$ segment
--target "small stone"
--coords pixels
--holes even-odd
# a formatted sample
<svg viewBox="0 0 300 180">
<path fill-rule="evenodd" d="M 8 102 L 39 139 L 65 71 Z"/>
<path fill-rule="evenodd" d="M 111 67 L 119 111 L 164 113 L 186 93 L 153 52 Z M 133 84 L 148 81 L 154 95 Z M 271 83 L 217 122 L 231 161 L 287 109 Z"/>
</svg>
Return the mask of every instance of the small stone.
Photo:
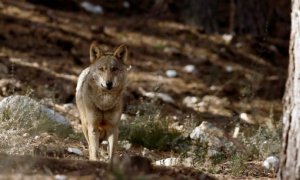
<svg viewBox="0 0 300 180">
<path fill-rule="evenodd" d="M 173 121 L 174 120 L 178 120 L 178 117 L 176 116 L 172 116 Z"/>
<path fill-rule="evenodd" d="M 128 115 L 127 115 L 123 113 L 122 112 L 121 119 L 120 117 L 121 121 L 128 121 L 129 117 L 128 119 Z"/>
<path fill-rule="evenodd" d="M 241 113 L 239 117 L 240 117 L 240 119 L 250 124 L 254 124 L 256 123 L 252 120 L 251 116 L 246 113 Z"/>
<path fill-rule="evenodd" d="M 76 148 L 68 147 L 67 150 L 70 154 L 71 153 L 81 156 L 83 156 L 83 153 L 80 149 Z"/>
<path fill-rule="evenodd" d="M 194 140 L 197 140 L 201 142 L 206 142 L 208 146 L 215 148 L 221 148 L 225 146 L 224 132 L 219 128 L 214 125 L 213 124 L 206 121 L 203 121 L 200 125 L 195 128 L 190 135 L 190 138 Z"/>
<path fill-rule="evenodd" d="M 194 105 L 195 104 L 200 101 L 198 97 L 192 96 L 188 96 L 184 98 L 182 102 L 182 103 L 188 107 L 193 107 Z"/>
<path fill-rule="evenodd" d="M 150 98 L 156 98 L 160 99 L 165 102 L 168 103 L 175 103 L 174 99 L 169 95 L 165 93 L 151 92 L 145 92 L 143 95 Z"/>
<path fill-rule="evenodd" d="M 119 145 L 125 149 L 125 150 L 129 150 L 132 146 L 132 144 L 127 140 L 123 140 L 125 141 L 121 141 L 120 140 Z"/>
<path fill-rule="evenodd" d="M 194 140 L 197 140 L 201 138 L 202 137 L 203 137 L 204 132 L 203 132 L 199 126 L 195 128 L 190 135 L 190 138 Z"/>
<path fill-rule="evenodd" d="M 178 165 L 179 161 L 177 158 L 167 158 L 165 159 L 156 161 L 155 164 L 155 165 L 168 166 L 173 166 Z"/>
<path fill-rule="evenodd" d="M 267 169 L 268 170 L 272 170 L 276 172 L 278 170 L 279 166 L 279 162 L 280 162 L 278 158 L 275 156 L 270 156 L 268 157 L 267 157 L 265 161 L 263 163 L 263 167 Z"/>
<path fill-rule="evenodd" d="M 240 130 L 240 126 L 238 125 L 237 124 L 234 130 L 233 137 L 233 138 L 237 138 Z"/>
<path fill-rule="evenodd" d="M 67 180 L 67 176 L 65 175 L 61 175 L 57 174 L 59 175 L 55 175 L 54 179 L 57 180 Z"/>
<path fill-rule="evenodd" d="M 218 90 L 218 87 L 213 85 L 208 88 L 212 91 L 214 91 Z"/>
<path fill-rule="evenodd" d="M 222 36 L 222 37 L 226 44 L 228 44 L 232 41 L 233 37 L 233 35 L 231 34 L 225 34 L 223 35 Z"/>
<path fill-rule="evenodd" d="M 87 11 L 91 13 L 98 14 L 103 14 L 103 9 L 102 7 L 98 5 L 94 5 L 87 1 L 85 1 L 81 3 L 81 7 Z"/>
<path fill-rule="evenodd" d="M 104 140 L 104 142 L 103 140 L 101 144 L 104 145 L 108 145 L 108 141 Z"/>
<path fill-rule="evenodd" d="M 130 8 L 130 3 L 128 1 L 124 1 L 123 3 L 123 7 L 127 9 Z"/>
<path fill-rule="evenodd" d="M 229 65 L 228 64 L 225 68 L 226 72 L 231 73 L 233 71 L 233 67 Z"/>
<path fill-rule="evenodd" d="M 36 140 L 40 138 L 40 136 L 35 136 L 34 139 Z"/>
<path fill-rule="evenodd" d="M 166 76 L 172 78 L 177 76 L 177 71 L 175 70 L 167 70 L 166 72 Z"/>
<path fill-rule="evenodd" d="M 195 73 L 196 72 L 196 68 L 195 65 L 190 64 L 185 66 L 184 66 L 183 70 L 188 73 Z"/>
<path fill-rule="evenodd" d="M 199 126 L 201 130 L 211 135 L 218 137 L 223 137 L 224 134 L 223 131 L 211 123 L 206 121 L 203 121 L 200 126 Z"/>
<path fill-rule="evenodd" d="M 192 96 L 188 96 L 184 99 L 184 102 L 188 103 L 186 102 L 193 103 L 194 104 L 198 102 L 200 100 L 196 97 Z"/>
<path fill-rule="evenodd" d="M 270 44 L 269 49 L 275 52 L 278 52 L 278 50 L 276 46 L 272 45 L 271 46 Z"/>
</svg>

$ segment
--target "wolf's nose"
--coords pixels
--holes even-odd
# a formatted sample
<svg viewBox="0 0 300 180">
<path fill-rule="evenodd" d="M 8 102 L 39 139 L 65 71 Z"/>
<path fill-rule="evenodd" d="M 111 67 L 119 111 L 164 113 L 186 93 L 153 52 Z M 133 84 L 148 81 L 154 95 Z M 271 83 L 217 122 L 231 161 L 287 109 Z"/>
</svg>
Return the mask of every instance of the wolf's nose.
<svg viewBox="0 0 300 180">
<path fill-rule="evenodd" d="M 112 89 L 112 87 L 113 83 L 111 81 L 107 81 L 106 84 L 106 86 L 108 90 Z"/>
</svg>

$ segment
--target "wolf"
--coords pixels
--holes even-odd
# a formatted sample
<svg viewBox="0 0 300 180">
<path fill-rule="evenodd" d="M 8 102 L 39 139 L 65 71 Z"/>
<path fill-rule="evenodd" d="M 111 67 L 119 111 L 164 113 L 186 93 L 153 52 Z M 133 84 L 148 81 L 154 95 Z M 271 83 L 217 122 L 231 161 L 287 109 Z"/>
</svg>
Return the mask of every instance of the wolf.
<svg viewBox="0 0 300 180">
<path fill-rule="evenodd" d="M 128 70 L 129 66 L 127 64 L 127 47 L 124 45 L 119 46 L 114 52 L 107 52 L 103 51 L 100 45 L 94 42 L 90 47 L 90 64 L 87 68 L 83 70 L 79 76 L 76 88 L 76 103 L 79 111 L 83 133 L 88 144 L 89 156 L 89 160 L 97 160 L 97 156 L 99 149 L 99 144 L 104 140 L 108 140 L 109 147 L 108 145 L 110 167 L 113 167 L 113 157 L 117 146 L 119 129 L 118 128 L 123 106 L 123 95 L 126 87 Z"/>
</svg>

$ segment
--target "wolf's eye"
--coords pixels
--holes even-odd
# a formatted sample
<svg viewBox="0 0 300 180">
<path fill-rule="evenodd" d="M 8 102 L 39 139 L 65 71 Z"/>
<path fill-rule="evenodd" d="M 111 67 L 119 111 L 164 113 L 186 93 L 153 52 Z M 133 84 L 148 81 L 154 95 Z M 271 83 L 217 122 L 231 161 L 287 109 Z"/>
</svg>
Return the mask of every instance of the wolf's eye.
<svg viewBox="0 0 300 180">
<path fill-rule="evenodd" d="M 119 70 L 118 69 L 117 67 L 112 67 L 112 71 L 114 72 Z"/>
<path fill-rule="evenodd" d="M 100 72 L 101 71 L 104 71 L 104 67 L 99 67 Z"/>
</svg>

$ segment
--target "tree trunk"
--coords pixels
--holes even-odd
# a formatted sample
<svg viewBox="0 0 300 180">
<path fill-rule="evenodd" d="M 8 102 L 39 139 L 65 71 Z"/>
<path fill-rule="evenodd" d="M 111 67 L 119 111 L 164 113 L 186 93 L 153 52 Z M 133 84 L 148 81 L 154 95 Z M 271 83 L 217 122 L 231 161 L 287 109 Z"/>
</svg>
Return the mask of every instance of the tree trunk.
<svg viewBox="0 0 300 180">
<path fill-rule="evenodd" d="M 283 144 L 282 148 L 280 168 L 278 174 L 278 179 L 291 180 L 300 179 L 300 0 L 292 0 L 292 14 L 291 12 L 292 24 L 290 42 L 290 50 L 289 70 L 284 99 L 283 126 L 284 124 L 283 135 Z"/>
</svg>

